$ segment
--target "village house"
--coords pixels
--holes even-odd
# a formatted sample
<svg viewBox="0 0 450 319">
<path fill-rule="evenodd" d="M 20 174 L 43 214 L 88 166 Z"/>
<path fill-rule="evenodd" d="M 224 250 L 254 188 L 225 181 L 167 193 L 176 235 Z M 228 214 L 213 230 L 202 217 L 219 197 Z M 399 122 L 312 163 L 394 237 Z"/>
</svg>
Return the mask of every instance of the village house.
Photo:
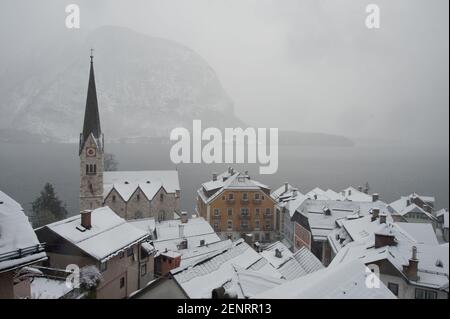
<svg viewBox="0 0 450 319">
<path fill-rule="evenodd" d="M 180 187 L 177 171 L 104 171 L 104 136 L 101 130 L 93 63 L 93 56 L 91 57 L 89 80 L 83 128 L 79 142 L 80 172 L 80 211 L 90 210 L 107 205 L 117 214 L 123 218 L 127 219 L 146 218 L 153 217 L 159 220 L 173 219 L 174 214 L 179 213 Z"/>
<path fill-rule="evenodd" d="M 170 277 L 156 285 L 145 289 L 135 297 L 144 299 L 155 298 L 230 298 L 250 298 L 261 292 L 290 280 L 303 276 L 323 268 L 319 260 L 311 253 L 305 249 L 294 255 L 289 249 L 280 242 L 276 242 L 263 251 L 258 253 L 242 239 L 232 243 L 228 239 L 229 245 L 203 256 L 170 272 Z"/>
<path fill-rule="evenodd" d="M 230 167 L 227 171 L 219 175 L 213 174 L 211 181 L 205 182 L 197 192 L 197 214 L 202 217 L 210 223 L 215 231 L 223 238 L 236 239 L 249 235 L 257 242 L 270 242 L 274 240 L 279 232 L 280 228 L 279 222 L 281 216 L 276 216 L 275 207 L 275 202 L 270 195 L 270 188 L 267 186 L 253 179 L 249 176 L 248 172 L 242 173 L 236 171 Z"/>
<path fill-rule="evenodd" d="M 31 296 L 31 280 L 27 277 L 20 276 L 20 272 L 29 266 L 48 259 L 44 250 L 44 245 L 40 243 L 34 232 L 28 219 L 23 210 L 22 206 L 13 199 L 0 190 L 0 299 L 26 298 Z"/>
<path fill-rule="evenodd" d="M 154 263 L 154 273 L 157 278 L 166 276 L 172 269 L 177 268 L 219 248 L 227 245 L 226 241 L 222 241 L 214 231 L 210 224 L 202 217 L 194 217 L 188 218 L 187 212 L 182 212 L 180 219 L 157 222 L 153 219 L 145 219 L 130 221 L 132 225 L 149 233 L 149 241 L 155 250 Z"/>
<path fill-rule="evenodd" d="M 356 242 L 361 244 L 373 241 L 374 234 L 387 226 L 402 234 L 408 238 L 413 239 L 416 243 L 430 245 L 438 245 L 439 243 L 433 228 L 430 224 L 424 223 L 412 223 L 394 222 L 390 215 L 379 213 L 379 209 L 374 208 L 371 215 L 353 219 L 342 219 L 337 222 L 337 228 L 328 235 L 328 241 L 332 251 L 332 259 L 344 247 L 350 243 Z"/>
<path fill-rule="evenodd" d="M 271 196 L 276 203 L 276 216 L 280 216 L 280 233 L 282 241 L 285 245 L 291 249 L 293 249 L 294 245 L 294 222 L 291 220 L 296 210 L 308 197 L 300 193 L 297 188 L 295 188 L 288 183 L 286 183 L 280 187 L 273 192 Z"/>
<path fill-rule="evenodd" d="M 435 198 L 431 196 L 424 196 L 414 193 L 407 196 L 403 196 L 399 199 L 389 204 L 389 208 L 395 221 L 403 222 L 418 223 L 431 223 L 436 230 L 437 224 L 437 220 L 433 213 L 435 202 Z"/>
<path fill-rule="evenodd" d="M 46 251 L 49 258 L 44 265 L 53 268 L 65 269 L 69 265 L 75 265 L 80 268 L 90 265 L 97 267 L 101 274 L 102 279 L 95 291 L 96 298 L 125 298 L 153 279 L 153 248 L 144 241 L 148 238 L 148 233 L 131 225 L 112 211 L 109 207 L 101 207 L 92 211 L 87 210 L 77 215 L 39 228 L 35 230 L 40 241 L 46 243 Z"/>
<path fill-rule="evenodd" d="M 331 263 L 330 267 L 356 260 L 362 262 L 370 268 L 379 273 L 379 278 L 392 292 L 397 297 L 403 299 L 425 299 L 448 298 L 449 286 L 449 264 L 448 245 L 439 245 L 430 225 L 409 228 L 407 232 L 403 227 L 408 228 L 407 224 L 398 225 L 397 223 L 386 222 L 383 217 L 380 221 L 355 221 L 348 223 L 354 225 L 347 225 L 347 231 L 352 227 L 351 234 L 363 234 L 363 238 L 359 238 L 345 245 L 337 254 Z M 421 239 L 416 240 L 413 235 Z M 424 231 L 425 226 L 429 229 Z"/>
<path fill-rule="evenodd" d="M 294 252 L 303 246 L 310 250 L 321 260 L 324 265 L 328 265 L 331 261 L 332 257 L 332 251 L 328 241 L 328 236 L 334 229 L 338 228 L 339 220 L 354 219 L 370 215 L 375 208 L 380 212 L 387 213 L 387 205 L 378 199 L 378 196 L 374 195 L 372 202 L 341 201 L 333 200 L 305 200 L 295 211 L 292 218 L 294 222 Z"/>
</svg>

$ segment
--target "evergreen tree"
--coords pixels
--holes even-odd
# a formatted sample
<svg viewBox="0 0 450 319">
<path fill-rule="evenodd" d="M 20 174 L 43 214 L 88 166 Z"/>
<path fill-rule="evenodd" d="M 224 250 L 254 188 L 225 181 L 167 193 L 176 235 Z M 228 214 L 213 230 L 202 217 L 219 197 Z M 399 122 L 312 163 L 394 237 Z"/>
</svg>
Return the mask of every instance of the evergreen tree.
<svg viewBox="0 0 450 319">
<path fill-rule="evenodd" d="M 38 227 L 66 218 L 68 212 L 67 211 L 65 206 L 62 202 L 56 195 L 53 185 L 49 183 L 46 183 L 38 198 L 32 203 L 32 208 L 34 223 L 34 227 Z"/>
</svg>

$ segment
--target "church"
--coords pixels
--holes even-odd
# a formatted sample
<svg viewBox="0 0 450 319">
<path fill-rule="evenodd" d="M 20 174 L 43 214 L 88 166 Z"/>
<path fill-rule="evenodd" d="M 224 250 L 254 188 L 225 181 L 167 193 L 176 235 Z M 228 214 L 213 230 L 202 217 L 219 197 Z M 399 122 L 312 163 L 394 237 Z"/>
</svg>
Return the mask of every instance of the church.
<svg viewBox="0 0 450 319">
<path fill-rule="evenodd" d="M 104 206 L 108 206 L 117 214 L 125 219 L 154 218 L 159 221 L 173 219 L 175 215 L 180 213 L 180 187 L 178 175 L 178 171 L 174 170 L 128 171 L 104 171 L 104 136 L 101 130 L 93 63 L 93 56 L 91 52 L 90 71 L 83 127 L 79 142 L 80 174 L 80 211 L 91 210 Z"/>
</svg>

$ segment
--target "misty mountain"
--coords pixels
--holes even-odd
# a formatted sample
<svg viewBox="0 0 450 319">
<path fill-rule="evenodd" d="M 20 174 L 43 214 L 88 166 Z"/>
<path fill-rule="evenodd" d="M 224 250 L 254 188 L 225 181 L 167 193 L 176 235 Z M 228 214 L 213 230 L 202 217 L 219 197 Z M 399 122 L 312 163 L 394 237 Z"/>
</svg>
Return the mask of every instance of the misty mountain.
<svg viewBox="0 0 450 319">
<path fill-rule="evenodd" d="M 214 71 L 203 58 L 189 48 L 175 42 L 138 33 L 126 28 L 112 26 L 99 28 L 87 34 L 80 34 L 48 40 L 46 48 L 22 53 L 18 65 L 7 68 L 0 73 L 0 81 L 5 84 L 0 90 L 0 111 L 5 115 L 0 118 L 0 140 L 14 142 L 77 142 L 82 127 L 88 82 L 90 48 L 94 47 L 94 68 L 102 129 L 107 140 L 125 142 L 167 142 L 170 131 L 176 127 L 192 128 L 192 119 L 202 119 L 202 127 L 247 127 L 235 114 L 233 105 Z M 280 127 L 280 143 L 300 145 L 332 145 L 347 146 L 352 144 L 348 139 L 331 135 L 291 132 L 282 132 Z"/>
<path fill-rule="evenodd" d="M 102 128 L 106 137 L 111 139 L 147 136 L 166 137 L 173 127 L 192 127 L 192 119 L 201 119 L 206 125 L 220 127 L 232 127 L 242 123 L 235 117 L 231 100 L 223 89 L 214 71 L 198 54 L 179 44 L 166 40 L 143 35 L 124 28 L 114 27 L 102 27 L 89 34 L 84 41 L 72 43 L 72 47 L 59 50 L 62 56 L 54 57 L 54 52 L 48 55 L 42 54 L 40 64 L 47 67 L 34 68 L 28 75 L 24 72 L 23 78 L 15 80 L 15 85 L 5 92 L 1 99 L 2 114 L 8 114 L 9 119 L 4 118 L 1 124 L 3 129 L 19 129 L 32 134 L 55 137 L 59 141 L 77 140 L 82 126 L 88 80 L 89 64 L 89 47 L 94 47 L 94 66 Z"/>
</svg>

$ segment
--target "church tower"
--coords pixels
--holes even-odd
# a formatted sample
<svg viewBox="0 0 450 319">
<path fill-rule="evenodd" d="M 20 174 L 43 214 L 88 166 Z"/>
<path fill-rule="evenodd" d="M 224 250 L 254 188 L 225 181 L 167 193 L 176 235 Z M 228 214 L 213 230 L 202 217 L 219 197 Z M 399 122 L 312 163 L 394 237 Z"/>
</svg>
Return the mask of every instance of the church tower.
<svg viewBox="0 0 450 319">
<path fill-rule="evenodd" d="M 87 210 L 91 210 L 103 206 L 103 178 L 104 156 L 104 138 L 101 130 L 96 90 L 93 63 L 93 55 L 91 49 L 90 64 L 90 70 L 86 104 L 85 111 L 83 130 L 80 136 L 79 146 L 80 168 L 80 211 Z"/>
</svg>

